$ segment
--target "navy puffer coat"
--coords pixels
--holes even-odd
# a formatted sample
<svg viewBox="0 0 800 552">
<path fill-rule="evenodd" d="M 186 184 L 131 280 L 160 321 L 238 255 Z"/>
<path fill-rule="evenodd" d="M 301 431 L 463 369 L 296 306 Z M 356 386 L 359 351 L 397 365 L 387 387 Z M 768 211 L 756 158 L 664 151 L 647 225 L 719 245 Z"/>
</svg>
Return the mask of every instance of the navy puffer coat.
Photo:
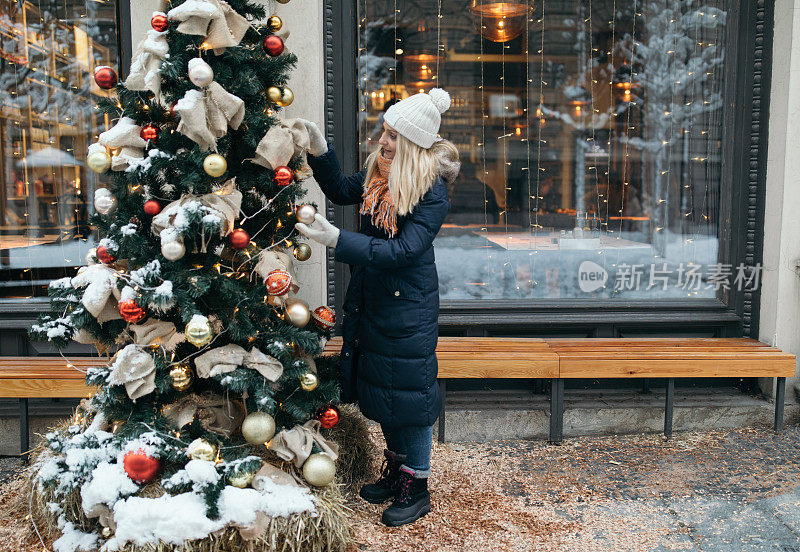
<svg viewBox="0 0 800 552">
<path fill-rule="evenodd" d="M 438 176 L 436 182 L 409 214 L 397 217 L 398 231 L 392 239 L 384 230 L 373 225 L 368 215 L 360 215 L 360 233 L 342 229 L 335 250 L 335 260 L 351 265 L 351 278 L 345 297 L 342 327 L 343 343 L 341 358 L 341 390 L 343 402 L 358 402 L 363 415 L 375 421 L 390 426 L 431 426 L 439 415 L 442 399 L 437 380 L 438 367 L 435 353 L 438 337 L 439 290 L 433 243 L 450 207 L 445 182 Z M 336 205 L 349 205 L 361 203 L 364 190 L 365 170 L 351 176 L 343 176 L 335 152 L 329 144 L 329 152 L 319 157 L 309 156 L 308 162 L 323 192 Z"/>
</svg>

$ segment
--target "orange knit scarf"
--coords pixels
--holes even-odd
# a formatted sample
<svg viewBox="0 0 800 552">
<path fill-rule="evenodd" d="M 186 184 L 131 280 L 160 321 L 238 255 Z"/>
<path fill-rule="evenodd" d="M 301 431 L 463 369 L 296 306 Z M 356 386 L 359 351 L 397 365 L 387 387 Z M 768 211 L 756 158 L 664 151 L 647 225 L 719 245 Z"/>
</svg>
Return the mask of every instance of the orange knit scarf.
<svg viewBox="0 0 800 552">
<path fill-rule="evenodd" d="M 367 214 L 371 216 L 372 224 L 377 227 L 382 228 L 392 237 L 397 233 L 397 209 L 392 200 L 391 194 L 389 190 L 388 181 L 392 160 L 388 160 L 379 154 L 377 158 L 377 165 L 364 194 L 362 205 L 360 210 L 360 214 Z"/>
</svg>

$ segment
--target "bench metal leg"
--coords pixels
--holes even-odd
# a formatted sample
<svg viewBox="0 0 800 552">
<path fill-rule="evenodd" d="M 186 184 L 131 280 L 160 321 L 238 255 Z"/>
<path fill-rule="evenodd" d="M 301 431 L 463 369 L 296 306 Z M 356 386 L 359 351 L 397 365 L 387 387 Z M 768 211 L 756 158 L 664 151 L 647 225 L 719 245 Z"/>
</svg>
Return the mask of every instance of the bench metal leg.
<svg viewBox="0 0 800 552">
<path fill-rule="evenodd" d="M 28 398 L 20 398 L 19 401 L 20 423 L 20 446 L 21 456 L 23 463 L 27 464 L 28 462 L 30 444 L 29 435 L 29 423 Z"/>
<path fill-rule="evenodd" d="M 438 380 L 442 398 L 442 404 L 439 419 L 438 440 L 441 444 L 445 442 L 445 425 L 446 403 L 446 379 L 440 379 Z"/>
<path fill-rule="evenodd" d="M 667 378 L 666 398 L 665 411 L 664 434 L 667 439 L 672 437 L 673 424 L 674 396 L 674 378 Z"/>
<path fill-rule="evenodd" d="M 551 381 L 550 412 L 550 444 L 560 444 L 563 439 L 563 408 L 564 386 L 564 379 L 554 378 Z"/>
<path fill-rule="evenodd" d="M 783 428 L 784 407 L 785 399 L 785 377 L 778 377 L 776 383 L 775 413 L 774 428 L 774 432 L 781 432 Z"/>
</svg>

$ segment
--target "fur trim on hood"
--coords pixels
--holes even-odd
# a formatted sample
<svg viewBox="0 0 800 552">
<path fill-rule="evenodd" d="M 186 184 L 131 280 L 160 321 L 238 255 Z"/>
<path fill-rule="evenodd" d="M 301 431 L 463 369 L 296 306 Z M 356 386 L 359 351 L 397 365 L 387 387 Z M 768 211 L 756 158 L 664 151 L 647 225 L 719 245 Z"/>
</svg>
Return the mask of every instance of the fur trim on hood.
<svg viewBox="0 0 800 552">
<path fill-rule="evenodd" d="M 457 156 L 454 156 L 452 151 L 446 147 L 436 148 L 437 173 L 444 181 L 448 185 L 452 183 L 457 178 L 461 168 L 461 164 Z"/>
</svg>

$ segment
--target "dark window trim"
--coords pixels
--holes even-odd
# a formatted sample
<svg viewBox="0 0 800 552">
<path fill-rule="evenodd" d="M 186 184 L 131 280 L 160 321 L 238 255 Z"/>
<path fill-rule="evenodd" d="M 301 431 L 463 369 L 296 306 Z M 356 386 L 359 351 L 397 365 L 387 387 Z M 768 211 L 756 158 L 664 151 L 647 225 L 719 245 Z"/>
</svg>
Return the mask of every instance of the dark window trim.
<svg viewBox="0 0 800 552">
<path fill-rule="evenodd" d="M 719 262 L 752 266 L 762 261 L 766 177 L 768 105 L 771 65 L 774 0 L 732 0 L 730 8 L 726 57 L 737 60 L 726 68 L 726 107 L 724 115 L 725 159 L 722 182 L 731 182 L 731 189 L 722 194 L 721 219 L 730 223 L 720 225 L 720 239 L 728 243 Z M 591 335 L 622 332 L 620 325 L 650 324 L 673 328 L 684 326 L 709 330 L 715 335 L 740 335 L 757 337 L 760 292 L 731 290 L 723 300 L 624 302 L 553 301 L 545 304 L 516 302 L 507 300 L 467 301 L 441 301 L 440 324 L 443 329 L 472 333 L 496 325 L 518 326 L 527 330 L 588 327 Z M 350 144 L 356 142 L 356 59 L 357 5 L 355 0 L 325 0 L 326 132 L 335 143 Z M 335 263 L 329 250 L 327 261 L 329 303 L 341 307 L 348 280 L 348 270 L 340 263 Z M 335 207 L 328 202 L 327 214 L 344 228 L 353 228 L 356 219 L 354 208 Z M 345 171 L 356 171 L 357 157 L 355 149 L 343 147 L 338 152 Z"/>
</svg>

